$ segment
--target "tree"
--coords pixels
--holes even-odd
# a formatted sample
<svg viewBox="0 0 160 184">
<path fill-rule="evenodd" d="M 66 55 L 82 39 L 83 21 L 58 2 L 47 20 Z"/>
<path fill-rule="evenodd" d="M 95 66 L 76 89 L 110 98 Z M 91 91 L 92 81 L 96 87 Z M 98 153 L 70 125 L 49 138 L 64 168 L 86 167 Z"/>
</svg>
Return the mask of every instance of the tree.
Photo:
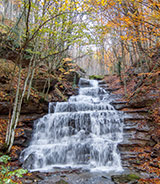
<svg viewBox="0 0 160 184">
<path fill-rule="evenodd" d="M 86 28 L 85 23 L 79 22 L 79 16 L 82 11 L 81 4 L 77 1 L 68 0 L 54 1 L 49 0 L 39 1 L 32 2 L 31 0 L 25 0 L 21 2 L 21 7 L 20 18 L 14 24 L 6 34 L 5 40 L 16 40 L 16 48 L 12 49 L 12 51 L 16 51 L 16 65 L 18 65 L 19 71 L 18 77 L 16 94 L 15 96 L 13 109 L 11 118 L 8 123 L 8 127 L 6 135 L 6 148 L 9 153 L 13 144 L 15 131 L 19 118 L 21 110 L 22 102 L 26 94 L 29 100 L 31 86 L 35 71 L 35 67 L 38 67 L 42 62 L 48 66 L 49 75 L 52 69 L 59 66 L 63 58 L 67 56 L 67 51 L 72 44 L 80 42 L 86 34 L 82 31 Z M 22 75 L 22 68 L 27 67 L 28 72 L 23 83 L 21 79 Z M 48 86 L 48 90 L 50 83 L 50 76 L 47 80 Z M 27 59 L 28 63 L 23 63 L 25 58 Z M 14 33 L 16 29 L 18 32 Z"/>
</svg>

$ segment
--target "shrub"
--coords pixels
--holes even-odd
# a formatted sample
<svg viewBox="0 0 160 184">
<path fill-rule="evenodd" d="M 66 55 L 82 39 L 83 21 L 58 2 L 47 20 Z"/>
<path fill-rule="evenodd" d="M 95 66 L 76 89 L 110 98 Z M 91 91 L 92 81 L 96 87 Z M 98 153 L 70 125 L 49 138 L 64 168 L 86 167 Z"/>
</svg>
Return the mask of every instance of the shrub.
<svg viewBox="0 0 160 184">
<path fill-rule="evenodd" d="M 11 169 L 8 165 L 8 161 L 11 159 L 8 155 L 4 155 L 0 157 L 0 164 L 1 162 L 0 169 L 0 184 L 17 184 L 16 179 L 24 176 L 22 175 L 25 174 L 29 171 L 25 169 L 18 169 L 11 171 Z"/>
</svg>

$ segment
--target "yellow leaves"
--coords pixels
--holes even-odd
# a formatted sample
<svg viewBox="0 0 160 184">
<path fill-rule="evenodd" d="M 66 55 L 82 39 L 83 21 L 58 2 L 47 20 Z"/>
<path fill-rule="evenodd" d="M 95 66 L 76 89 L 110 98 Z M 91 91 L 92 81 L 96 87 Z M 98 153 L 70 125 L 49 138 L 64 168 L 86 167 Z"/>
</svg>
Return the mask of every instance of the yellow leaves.
<svg viewBox="0 0 160 184">
<path fill-rule="evenodd" d="M 63 58 L 64 62 L 72 61 L 72 59 L 70 58 L 64 58 L 64 60 Z"/>
<path fill-rule="evenodd" d="M 74 72 L 76 70 L 74 69 L 69 69 L 69 72 Z"/>
<path fill-rule="evenodd" d="M 63 85 L 58 86 L 62 89 L 63 87 Z"/>
<path fill-rule="evenodd" d="M 127 36 L 120 36 L 122 40 L 127 40 Z"/>
<path fill-rule="evenodd" d="M 160 71 L 158 71 L 154 73 L 149 72 L 151 73 L 139 73 L 138 76 L 156 76 L 157 74 L 157 77 L 160 73 Z"/>
<path fill-rule="evenodd" d="M 120 36 L 122 40 L 127 41 L 128 40 L 132 40 L 133 42 L 138 40 L 134 37 L 132 36 L 134 35 L 127 35 L 127 34 L 123 36 Z"/>
<path fill-rule="evenodd" d="M 71 72 L 65 72 L 64 75 L 67 75 Z"/>
<path fill-rule="evenodd" d="M 105 6 L 107 4 L 107 0 L 96 0 L 97 4 L 103 6 Z"/>
<path fill-rule="evenodd" d="M 63 73 L 65 72 L 65 69 L 63 68 L 59 68 L 59 71 Z"/>
</svg>

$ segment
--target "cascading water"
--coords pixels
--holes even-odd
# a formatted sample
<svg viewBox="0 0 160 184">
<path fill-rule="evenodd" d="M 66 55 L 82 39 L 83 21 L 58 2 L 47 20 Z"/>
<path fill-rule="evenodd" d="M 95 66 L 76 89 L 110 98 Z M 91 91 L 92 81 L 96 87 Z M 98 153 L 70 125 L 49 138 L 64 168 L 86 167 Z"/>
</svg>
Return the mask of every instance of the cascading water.
<svg viewBox="0 0 160 184">
<path fill-rule="evenodd" d="M 98 86 L 98 81 L 94 80 L 80 79 L 79 86 L 80 86 L 79 95 L 70 97 L 69 101 L 67 102 L 49 103 L 49 113 L 35 122 L 35 129 L 32 140 L 29 147 L 22 152 L 20 158 L 24 165 L 24 166 L 33 171 L 37 170 L 40 171 L 50 171 L 57 167 L 61 167 L 84 168 L 93 171 L 122 171 L 120 156 L 117 147 L 118 143 L 122 141 L 123 137 L 122 131 L 123 129 L 123 122 L 119 112 L 116 111 L 113 106 L 109 104 L 110 100 L 110 95 L 102 88 Z"/>
</svg>

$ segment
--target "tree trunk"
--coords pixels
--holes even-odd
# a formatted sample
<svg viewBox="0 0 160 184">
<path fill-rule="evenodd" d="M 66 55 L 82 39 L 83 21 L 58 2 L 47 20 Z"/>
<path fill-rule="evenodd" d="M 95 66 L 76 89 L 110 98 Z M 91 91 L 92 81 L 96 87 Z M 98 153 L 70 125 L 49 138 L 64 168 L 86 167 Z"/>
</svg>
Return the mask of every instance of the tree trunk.
<svg viewBox="0 0 160 184">
<path fill-rule="evenodd" d="M 25 80 L 22 93 L 20 93 L 20 87 L 21 75 L 22 67 L 20 63 L 19 72 L 18 83 L 16 95 L 14 106 L 14 109 L 13 109 L 11 121 L 9 121 L 8 126 L 9 126 L 8 131 L 6 135 L 7 152 L 11 152 L 10 151 L 13 145 L 15 133 L 15 130 L 18 123 L 21 109 L 22 103 L 26 90 L 29 78 L 30 78 L 31 72 L 31 62 L 28 69 L 28 71 L 27 76 Z"/>
</svg>

